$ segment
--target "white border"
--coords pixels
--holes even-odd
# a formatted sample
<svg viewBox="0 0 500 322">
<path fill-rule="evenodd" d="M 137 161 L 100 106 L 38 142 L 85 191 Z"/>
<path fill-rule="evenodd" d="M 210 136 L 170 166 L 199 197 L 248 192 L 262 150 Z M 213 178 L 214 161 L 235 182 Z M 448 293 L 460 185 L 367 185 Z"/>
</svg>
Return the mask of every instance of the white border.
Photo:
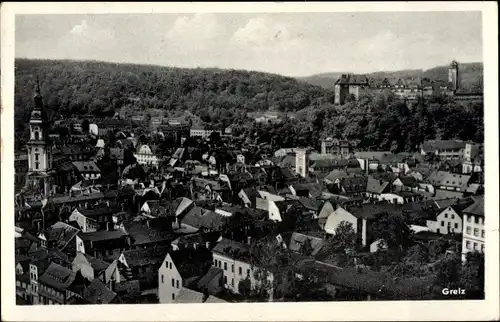
<svg viewBox="0 0 500 322">
<path fill-rule="evenodd" d="M 495 320 L 499 318 L 499 274 L 498 155 L 498 32 L 497 2 L 427 2 L 313 3 L 147 3 L 4 3 L 1 7 L 1 71 L 2 117 L 1 136 L 3 141 L 1 170 L 2 188 L 1 234 L 2 242 L 1 301 L 2 319 L 9 321 L 151 321 L 155 320 L 186 321 L 208 320 L 229 321 L 239 320 L 246 321 L 297 321 L 376 320 L 380 321 L 395 320 L 403 321 L 414 320 Z M 486 299 L 482 301 L 421 301 L 363 302 L 300 303 L 226 304 L 133 305 L 85 306 L 37 306 L 23 307 L 15 306 L 15 295 L 14 266 L 9 259 L 13 258 L 13 203 L 13 135 L 14 69 L 14 17 L 15 13 L 32 14 L 56 14 L 140 13 L 219 12 L 343 12 L 367 11 L 483 11 L 483 31 L 485 126 L 485 148 L 486 196 L 485 209 L 488 213 L 486 243 Z"/>
</svg>

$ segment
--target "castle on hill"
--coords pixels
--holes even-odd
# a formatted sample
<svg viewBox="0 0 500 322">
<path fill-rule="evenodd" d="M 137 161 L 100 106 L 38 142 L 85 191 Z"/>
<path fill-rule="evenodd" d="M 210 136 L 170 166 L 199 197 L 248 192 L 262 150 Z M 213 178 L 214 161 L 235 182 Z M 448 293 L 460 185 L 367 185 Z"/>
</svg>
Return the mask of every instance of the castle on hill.
<svg viewBox="0 0 500 322">
<path fill-rule="evenodd" d="M 443 95 L 452 96 L 458 99 L 476 99 L 482 97 L 482 93 L 468 92 L 461 90 L 460 85 L 460 78 L 459 65 L 454 59 L 448 68 L 448 81 L 431 80 L 427 78 L 415 79 L 406 79 L 400 78 L 393 84 L 386 78 L 381 81 L 370 79 L 365 75 L 344 74 L 334 83 L 334 103 L 338 105 L 342 105 L 351 100 L 358 100 L 361 95 L 368 92 L 378 92 L 391 91 L 398 99 L 415 100 L 421 97 L 429 97 L 435 95 Z"/>
</svg>

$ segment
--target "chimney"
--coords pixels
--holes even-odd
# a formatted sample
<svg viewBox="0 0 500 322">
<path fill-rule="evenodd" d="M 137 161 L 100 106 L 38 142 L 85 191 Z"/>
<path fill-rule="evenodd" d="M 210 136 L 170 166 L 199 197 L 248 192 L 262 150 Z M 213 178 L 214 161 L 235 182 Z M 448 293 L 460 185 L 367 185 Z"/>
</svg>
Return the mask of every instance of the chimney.
<svg viewBox="0 0 500 322">
<path fill-rule="evenodd" d="M 210 247 L 210 242 L 208 241 L 206 241 L 205 246 L 208 250 Z"/>
<path fill-rule="evenodd" d="M 247 244 L 250 245 L 251 244 L 251 240 L 252 240 L 251 236 L 247 236 Z"/>
</svg>

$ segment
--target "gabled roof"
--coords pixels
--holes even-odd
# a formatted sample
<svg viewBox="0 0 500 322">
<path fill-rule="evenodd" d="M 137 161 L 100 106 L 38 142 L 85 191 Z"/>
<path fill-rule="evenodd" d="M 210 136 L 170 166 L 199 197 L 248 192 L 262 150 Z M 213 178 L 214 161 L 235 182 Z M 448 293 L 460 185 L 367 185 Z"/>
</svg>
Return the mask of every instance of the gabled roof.
<svg viewBox="0 0 500 322">
<path fill-rule="evenodd" d="M 101 231 L 82 233 L 81 233 L 79 237 L 84 241 L 99 241 L 117 239 L 123 238 L 129 235 L 126 233 L 120 230 L 110 231 L 101 230 Z"/>
<path fill-rule="evenodd" d="M 318 253 L 325 243 L 323 239 L 295 232 L 293 232 L 290 238 L 289 247 L 290 251 L 301 252 L 301 248 L 304 243 L 309 242 L 310 242 L 312 247 L 312 251 L 311 254 L 305 254 L 309 256 L 314 256 Z"/>
<path fill-rule="evenodd" d="M 250 258 L 250 246 L 246 244 L 225 238 L 221 238 L 223 239 L 212 249 L 213 253 L 219 254 L 229 258 L 240 260 L 244 262 L 249 262 Z"/>
<path fill-rule="evenodd" d="M 162 262 L 168 252 L 170 248 L 170 245 L 163 246 L 150 247 L 143 249 L 138 249 L 128 250 L 121 253 L 124 255 L 126 261 L 130 268 L 134 267 L 138 267 L 148 265 L 156 265 Z"/>
<path fill-rule="evenodd" d="M 220 268 L 214 267 L 210 267 L 210 268 L 206 274 L 198 281 L 197 285 L 197 289 L 204 290 L 202 289 L 207 289 L 210 294 L 211 290 L 211 283 L 213 279 L 220 275 L 221 280 L 223 275 L 223 270 Z"/>
<path fill-rule="evenodd" d="M 223 227 L 225 223 L 224 217 L 218 214 L 213 211 L 209 210 L 196 206 L 191 208 L 188 212 L 182 219 L 182 223 L 190 226 L 197 229 L 205 228 L 217 231 Z"/>
<path fill-rule="evenodd" d="M 461 140 L 428 140 L 430 141 L 426 141 L 421 145 L 421 149 L 425 151 L 426 152 L 433 152 L 437 150 L 452 150 L 461 149 L 465 148 L 466 142 Z"/>
<path fill-rule="evenodd" d="M 111 290 L 99 279 L 95 278 L 84 290 L 83 298 L 88 301 L 95 304 L 110 304 L 116 297 L 116 293 Z"/>
<path fill-rule="evenodd" d="M 175 238 L 173 234 L 169 231 L 154 227 L 149 227 L 143 222 L 130 221 L 126 221 L 124 224 L 125 228 L 132 240 L 133 245 L 141 245 L 145 244 L 156 243 L 164 241 L 170 241 Z"/>
<path fill-rule="evenodd" d="M 174 303 L 203 303 L 204 295 L 204 294 L 184 287 L 179 291 L 174 301 Z"/>
<path fill-rule="evenodd" d="M 341 179 L 340 184 L 345 191 L 347 193 L 351 193 L 362 192 L 366 191 L 367 181 L 367 177 L 363 176 L 354 176 L 350 177 L 346 177 Z"/>
<path fill-rule="evenodd" d="M 65 291 L 72 284 L 77 274 L 70 269 L 62 266 L 53 262 L 52 261 L 43 274 L 39 278 L 40 282 L 56 289 L 60 291 Z"/>
<path fill-rule="evenodd" d="M 373 176 L 368 176 L 367 182 L 366 191 L 372 193 L 380 194 L 384 192 L 390 184 L 389 182 L 381 180 L 376 180 L 378 179 L 373 178 Z"/>
<path fill-rule="evenodd" d="M 48 242 L 54 242 L 56 248 L 60 250 L 64 249 L 68 244 L 80 231 L 80 230 L 74 227 L 62 222 L 58 222 L 46 229 L 44 233 L 46 237 Z"/>
<path fill-rule="evenodd" d="M 471 177 L 470 175 L 461 174 L 457 174 L 444 171 L 435 171 L 429 175 L 428 180 L 432 185 L 439 186 L 448 186 L 452 187 L 459 188 L 463 191 L 465 191 L 470 181 Z"/>
<path fill-rule="evenodd" d="M 205 275 L 212 262 L 212 253 L 206 249 L 202 247 L 198 247 L 197 249 L 190 248 L 182 250 L 175 251 L 171 251 L 167 254 L 169 254 L 176 268 L 183 279 L 188 279 L 192 277 L 201 277 Z"/>
<path fill-rule="evenodd" d="M 93 161 L 74 161 L 72 163 L 78 171 L 84 173 L 86 172 L 99 173 L 101 172 L 99 168 L 97 166 Z"/>
<path fill-rule="evenodd" d="M 473 196 L 474 202 L 473 204 L 463 210 L 463 213 L 475 215 L 479 216 L 483 216 L 485 215 L 484 206 L 484 195 L 480 195 L 482 196 Z"/>
<path fill-rule="evenodd" d="M 384 204 L 363 204 L 359 206 L 351 206 L 346 208 L 347 211 L 357 218 L 372 219 L 376 218 L 377 215 L 385 213 L 401 213 L 403 209 L 402 205 Z"/>
</svg>

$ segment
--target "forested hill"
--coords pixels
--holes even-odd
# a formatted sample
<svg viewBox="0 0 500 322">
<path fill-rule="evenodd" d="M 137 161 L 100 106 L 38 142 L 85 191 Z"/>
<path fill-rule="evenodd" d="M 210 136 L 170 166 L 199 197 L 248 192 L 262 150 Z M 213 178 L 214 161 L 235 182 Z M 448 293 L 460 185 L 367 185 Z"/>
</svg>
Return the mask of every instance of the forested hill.
<svg viewBox="0 0 500 322">
<path fill-rule="evenodd" d="M 448 66 L 439 66 L 427 70 L 417 69 L 386 72 L 378 72 L 366 74 L 369 79 L 382 80 L 386 77 L 391 83 L 395 83 L 400 78 L 427 78 L 434 80 L 446 81 L 448 78 Z M 483 63 L 465 63 L 463 64 L 459 64 L 461 86 L 464 90 L 471 91 L 481 90 L 483 81 Z M 343 72 L 332 72 L 330 73 L 324 73 L 301 78 L 299 79 L 310 84 L 317 85 L 328 89 L 332 87 L 335 82 Z"/>
<path fill-rule="evenodd" d="M 17 120 L 23 119 L 31 107 L 35 80 L 38 75 L 42 88 L 42 92 L 46 105 L 56 113 L 63 116 L 92 114 L 96 116 L 111 116 L 125 107 L 139 110 L 156 109 L 168 111 L 186 109 L 199 115 L 205 113 L 215 115 L 222 110 L 226 113 L 265 110 L 281 110 L 293 111 L 316 105 L 332 97 L 330 92 L 320 87 L 301 82 L 294 78 L 259 72 L 235 70 L 177 68 L 146 65 L 122 64 L 92 61 L 45 60 L 17 59 L 15 63 L 16 68 L 15 87 L 15 103 Z"/>
</svg>

